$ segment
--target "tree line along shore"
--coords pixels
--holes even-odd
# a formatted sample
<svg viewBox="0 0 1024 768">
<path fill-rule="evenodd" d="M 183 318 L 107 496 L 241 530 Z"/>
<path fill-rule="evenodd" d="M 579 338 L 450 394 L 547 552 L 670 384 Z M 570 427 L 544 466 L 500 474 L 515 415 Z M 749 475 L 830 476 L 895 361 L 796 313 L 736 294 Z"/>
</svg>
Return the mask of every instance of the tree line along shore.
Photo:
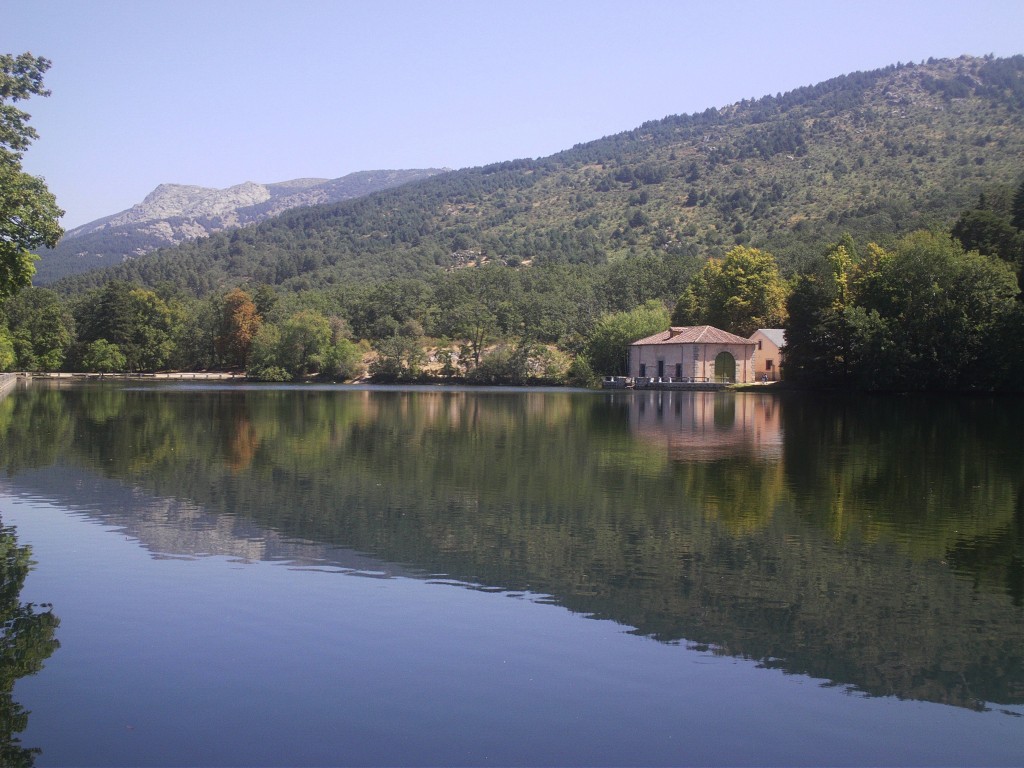
<svg viewBox="0 0 1024 768">
<path fill-rule="evenodd" d="M 31 286 L 36 252 L 61 240 L 60 209 L 42 180 L 21 171 L 21 155 L 37 136 L 26 113 L 7 103 L 50 94 L 42 82 L 51 62 L 27 53 L 0 57 L 0 220 L 0 371 L 132 373 L 223 371 L 262 381 L 344 381 L 594 385 L 601 376 L 624 375 L 628 343 L 670 327 L 707 324 L 746 338 L 756 328 L 786 329 L 782 374 L 790 386 L 909 391 L 1019 391 L 1024 388 L 1024 307 L 1020 293 L 1024 251 L 1024 190 L 1019 167 L 1024 91 L 1024 56 L 901 64 L 693 115 L 673 116 L 551 156 L 451 172 L 337 205 L 305 207 L 250 228 L 221 233 L 103 270 L 66 278 L 52 288 Z"/>
<path fill-rule="evenodd" d="M 627 344 L 673 325 L 712 325 L 745 337 L 761 326 L 787 330 L 783 375 L 789 385 L 874 390 L 959 390 L 1018 391 L 1024 386 L 1024 307 L 1019 294 L 1024 235 L 1024 183 L 1010 195 L 1001 215 L 985 200 L 963 214 L 951 230 L 917 231 L 896 240 L 889 248 L 845 238 L 822 246 L 819 256 L 800 273 L 784 275 L 770 252 L 736 245 L 721 258 L 687 266 L 653 258 L 609 265 L 599 270 L 562 265 L 520 266 L 482 262 L 424 280 L 410 278 L 342 287 L 330 292 L 284 293 L 268 285 L 240 286 L 203 299 L 115 280 L 77 297 L 35 287 L 21 291 L 0 304 L 0 370 L 195 375 L 203 371 L 264 381 L 455 382 L 473 384 L 564 384 L 592 387 L 600 376 L 625 374 Z M 992 220 L 1002 223 L 1002 240 L 992 243 Z"/>
</svg>

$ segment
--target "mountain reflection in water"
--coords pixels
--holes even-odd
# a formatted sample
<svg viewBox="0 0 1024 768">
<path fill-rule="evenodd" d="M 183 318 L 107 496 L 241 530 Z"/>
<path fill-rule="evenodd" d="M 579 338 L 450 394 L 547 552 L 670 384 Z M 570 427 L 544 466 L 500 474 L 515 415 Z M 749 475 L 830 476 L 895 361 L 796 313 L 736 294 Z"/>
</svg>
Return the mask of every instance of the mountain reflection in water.
<svg viewBox="0 0 1024 768">
<path fill-rule="evenodd" d="M 1024 408 L 1015 401 L 814 398 L 677 392 L 601 393 L 502 391 L 78 386 L 34 389 L 0 401 L 0 446 L 8 493 L 57 499 L 129 534 L 162 557 L 217 553 L 245 559 L 271 559 L 374 575 L 441 575 L 454 582 L 543 595 L 574 612 L 618 622 L 656 640 L 701 646 L 865 692 L 979 708 L 1024 703 L 1024 460 L 1018 446 Z"/>
</svg>

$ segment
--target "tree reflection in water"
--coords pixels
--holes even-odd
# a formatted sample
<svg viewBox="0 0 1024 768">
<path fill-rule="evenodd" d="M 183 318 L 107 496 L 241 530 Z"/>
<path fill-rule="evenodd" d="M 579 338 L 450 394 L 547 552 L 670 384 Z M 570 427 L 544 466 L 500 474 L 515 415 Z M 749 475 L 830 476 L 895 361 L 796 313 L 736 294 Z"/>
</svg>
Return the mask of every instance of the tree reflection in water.
<svg viewBox="0 0 1024 768">
<path fill-rule="evenodd" d="M 88 512 L 164 554 L 224 553 L 248 559 L 286 557 L 292 543 L 351 551 L 421 574 L 444 574 L 450 581 L 542 595 L 578 614 L 612 620 L 659 641 L 690 643 L 875 695 L 933 701 L 973 708 L 1024 703 L 1024 456 L 1018 447 L 1024 402 L 978 398 L 854 398 L 674 392 L 582 393 L 288 388 L 206 389 L 100 385 L 55 390 L 38 387 L 0 402 L 0 464 L 16 491 L 84 506 L 86 489 L 94 487 Z M 112 487 L 130 494 L 129 504 L 115 505 Z"/>
<path fill-rule="evenodd" d="M 13 699 L 13 689 L 17 679 L 37 673 L 43 666 L 43 662 L 60 646 L 54 635 L 60 620 L 53 614 L 51 606 L 21 602 L 20 595 L 26 577 L 31 567 L 31 549 L 27 546 L 19 546 L 13 527 L 4 526 L 0 522 L 0 618 L 2 625 L 0 632 L 0 764 L 9 768 L 32 765 L 40 749 L 23 747 L 19 735 L 27 728 L 29 712 Z"/>
</svg>

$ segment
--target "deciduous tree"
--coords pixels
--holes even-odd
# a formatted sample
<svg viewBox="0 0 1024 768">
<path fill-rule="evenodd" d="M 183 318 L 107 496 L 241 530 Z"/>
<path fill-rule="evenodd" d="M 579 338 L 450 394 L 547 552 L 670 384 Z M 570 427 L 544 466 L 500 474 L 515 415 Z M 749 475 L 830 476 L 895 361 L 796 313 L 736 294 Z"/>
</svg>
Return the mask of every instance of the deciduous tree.
<svg viewBox="0 0 1024 768">
<path fill-rule="evenodd" d="M 745 246 L 737 246 L 729 251 L 722 260 L 710 259 L 680 297 L 672 317 L 672 323 L 679 326 L 712 325 L 745 337 L 759 328 L 781 327 L 786 317 L 785 302 L 788 291 L 774 257 L 769 253 Z"/>
<path fill-rule="evenodd" d="M 244 369 L 247 364 L 252 343 L 262 323 L 262 319 L 258 313 L 256 304 L 248 293 L 236 287 L 222 298 L 220 329 L 215 339 L 215 344 L 218 355 L 225 364 L 232 367 Z"/>
<path fill-rule="evenodd" d="M 377 355 L 369 367 L 369 373 L 377 381 L 390 382 L 415 380 L 420 374 L 424 357 L 422 342 L 423 328 L 414 321 L 408 321 L 389 337 L 379 340 L 374 346 Z"/>
<path fill-rule="evenodd" d="M 296 379 L 319 372 L 324 361 L 324 355 L 330 345 L 331 331 L 329 320 L 319 313 L 309 310 L 304 310 L 294 314 L 281 325 L 281 333 L 278 357 L 279 363 Z"/>
<path fill-rule="evenodd" d="M 853 265 L 853 240 L 831 246 L 813 267 L 798 277 L 787 300 L 786 347 L 784 362 L 784 376 L 798 382 L 820 384 L 838 384 L 847 380 L 851 362 L 851 329 L 847 306 L 850 299 L 850 282 Z"/>
<path fill-rule="evenodd" d="M 58 295 L 51 290 L 40 288 L 30 288 L 7 300 L 4 308 L 13 337 L 17 358 L 16 364 L 19 369 L 49 371 L 59 369 L 75 338 L 74 321 L 68 308 Z"/>
<path fill-rule="evenodd" d="M 82 359 L 82 366 L 85 370 L 106 373 L 126 370 L 126 358 L 117 345 L 109 342 L 105 339 L 98 339 L 88 344 Z"/>
<path fill-rule="evenodd" d="M 1001 260 L 971 251 L 965 252 L 959 242 L 946 234 L 922 231 L 906 235 L 891 251 L 876 247 L 870 248 L 870 257 L 862 267 L 856 290 L 858 304 L 897 324 L 899 332 L 895 337 L 900 351 L 888 375 L 892 386 L 916 388 L 940 388 L 969 384 L 972 379 L 971 365 L 988 349 L 988 341 L 1001 318 L 1012 309 L 1018 290 L 1017 280 L 1012 266 Z"/>
<path fill-rule="evenodd" d="M 517 336 L 520 329 L 518 308 L 519 284 L 514 270 L 500 265 L 488 265 L 460 270 L 449 277 L 437 287 L 435 294 L 438 310 L 436 326 L 440 334 L 448 337 L 468 340 L 475 365 L 479 365 L 483 349 L 501 334 Z"/>
<path fill-rule="evenodd" d="M 890 250 L 871 244 L 863 261 L 849 270 L 850 279 L 842 280 L 828 268 L 800 277 L 789 303 L 791 315 L 787 326 L 786 377 L 812 384 L 847 384 L 870 389 L 945 389 L 998 386 L 1020 386 L 1010 381 L 1021 351 L 1017 305 L 1018 283 L 1011 264 L 964 248 L 946 233 L 921 231 L 903 237 Z M 834 259 L 826 259 L 825 265 L 839 263 Z M 830 256 L 843 255 L 834 249 Z"/>
<path fill-rule="evenodd" d="M 626 375 L 626 357 L 628 345 L 634 341 L 667 329 L 669 325 L 669 313 L 660 301 L 652 300 L 632 310 L 604 315 L 597 322 L 589 338 L 587 348 L 587 357 L 594 373 L 601 375 Z"/>
<path fill-rule="evenodd" d="M 79 349 L 81 355 L 91 342 L 102 339 L 118 346 L 126 359 L 126 366 L 129 371 L 155 371 L 166 367 L 174 355 L 176 330 L 181 320 L 178 312 L 151 291 L 120 281 L 112 281 L 103 288 L 87 297 L 78 308 L 76 318 L 79 328 Z"/>
<path fill-rule="evenodd" d="M 28 124 L 29 115 L 11 104 L 35 95 L 48 96 L 50 92 L 43 88 L 43 75 L 51 65 L 47 59 L 26 53 L 17 56 L 0 54 L 0 299 L 30 285 L 35 269 L 33 251 L 42 247 L 54 247 L 64 232 L 58 222 L 63 213 L 42 179 L 23 173 L 20 159 L 24 151 L 38 135 Z"/>
<path fill-rule="evenodd" d="M 0 323 L 0 372 L 13 370 L 16 360 L 13 341 L 7 327 Z"/>
</svg>

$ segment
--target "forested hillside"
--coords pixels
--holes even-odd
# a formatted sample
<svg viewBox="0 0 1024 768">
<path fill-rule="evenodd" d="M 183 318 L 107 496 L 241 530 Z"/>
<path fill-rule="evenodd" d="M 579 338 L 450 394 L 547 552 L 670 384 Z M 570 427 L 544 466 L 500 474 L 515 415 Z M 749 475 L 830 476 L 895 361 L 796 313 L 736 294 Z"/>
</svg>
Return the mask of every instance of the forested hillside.
<svg viewBox="0 0 1024 768">
<path fill-rule="evenodd" d="M 277 215 L 292 208 L 347 200 L 443 172 L 440 168 L 417 170 L 388 170 L 355 172 L 337 179 L 300 179 L 270 184 L 247 182 L 225 189 L 214 189 L 191 185 L 161 184 L 140 203 L 129 209 L 67 231 L 55 249 L 41 252 L 34 283 L 40 286 L 70 275 L 120 264 L 163 247 L 169 247 L 220 231 L 249 225 Z"/>
<path fill-rule="evenodd" d="M 1024 166 L 1024 55 L 1007 59 L 969 58 L 902 65 L 839 77 L 824 83 L 696 114 L 669 117 L 538 160 L 519 160 L 459 171 L 349 202 L 294 210 L 253 228 L 218 235 L 61 284 L 61 291 L 79 291 L 115 277 L 151 285 L 166 282 L 203 295 L 246 280 L 304 291 L 344 282 L 423 276 L 475 260 L 501 260 L 508 264 L 579 263 L 594 264 L 653 255 L 666 259 L 706 259 L 741 243 L 771 250 L 787 272 L 801 266 L 821 245 L 847 231 L 857 239 L 889 240 L 917 228 L 947 226 L 991 184 L 1015 184 Z"/>
<path fill-rule="evenodd" d="M 715 325 L 747 337 L 755 327 L 784 327 L 788 338 L 782 374 L 793 384 L 882 390 L 1021 390 L 1024 377 L 1024 56 L 898 65 L 696 115 L 670 117 L 539 160 L 519 160 L 447 173 L 342 203 L 293 210 L 254 226 L 213 235 L 103 270 L 23 291 L 0 306 L 0 369 L 118 371 L 229 368 L 262 380 L 351 379 L 367 375 L 376 381 L 459 381 L 484 384 L 558 383 L 593 384 L 597 375 L 622 375 L 627 343 L 673 325 Z"/>
</svg>

